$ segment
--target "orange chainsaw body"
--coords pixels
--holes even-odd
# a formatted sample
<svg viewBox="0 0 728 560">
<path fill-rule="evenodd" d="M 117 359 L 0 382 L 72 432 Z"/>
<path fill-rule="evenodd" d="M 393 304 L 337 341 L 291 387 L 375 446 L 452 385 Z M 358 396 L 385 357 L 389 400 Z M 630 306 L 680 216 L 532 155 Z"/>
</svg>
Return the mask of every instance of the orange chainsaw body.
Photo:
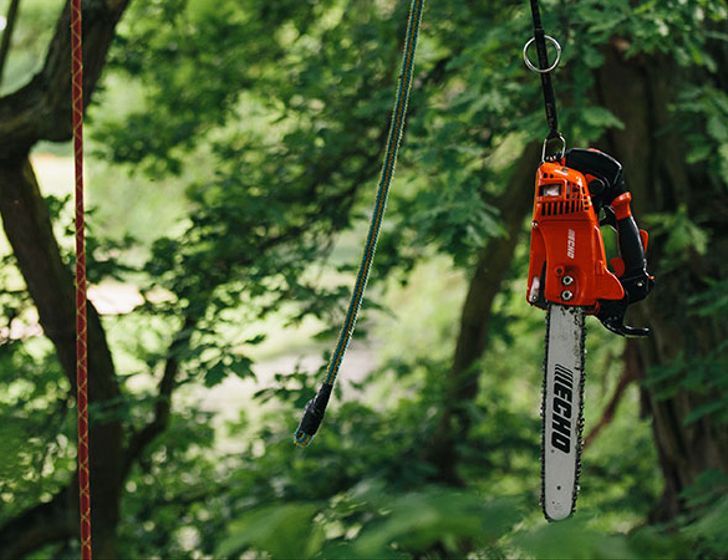
<svg viewBox="0 0 728 560">
<path fill-rule="evenodd" d="M 598 300 L 621 300 L 626 294 L 619 279 L 607 267 L 607 260 L 598 217 L 591 202 L 587 179 L 581 172 L 564 166 L 560 161 L 541 163 L 536 174 L 527 295 L 529 303 L 543 307 L 548 303 L 585 307 L 592 313 L 598 311 Z"/>
</svg>

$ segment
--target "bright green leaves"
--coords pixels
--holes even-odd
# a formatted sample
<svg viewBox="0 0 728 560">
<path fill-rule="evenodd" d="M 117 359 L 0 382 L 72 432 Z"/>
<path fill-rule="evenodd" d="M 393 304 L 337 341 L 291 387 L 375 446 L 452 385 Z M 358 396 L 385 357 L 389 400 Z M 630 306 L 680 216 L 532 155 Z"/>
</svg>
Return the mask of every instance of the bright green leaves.
<svg viewBox="0 0 728 560">
<path fill-rule="evenodd" d="M 515 498 L 484 499 L 476 493 L 425 485 L 420 491 L 399 493 L 371 481 L 364 481 L 355 488 L 332 499 L 328 504 L 296 501 L 265 506 L 248 511 L 228 526 L 228 535 L 216 549 L 216 556 L 228 558 L 240 555 L 269 555 L 274 559 L 316 557 L 350 559 L 433 557 L 464 557 L 470 554 L 489 558 L 546 559 L 578 558 L 587 560 L 628 559 L 632 560 L 655 557 L 678 558 L 687 551 L 684 538 L 668 538 L 647 529 L 633 535 L 609 534 L 594 528 L 595 519 L 580 518 L 552 524 L 523 518 L 523 501 Z M 708 537 L 707 550 L 720 550 L 722 536 L 717 527 L 725 518 L 725 504 L 720 502 L 709 515 L 684 530 L 684 535 L 693 538 Z"/>
<path fill-rule="evenodd" d="M 547 560 L 554 560 L 566 558 L 577 558 L 587 560 L 602 560 L 616 558 L 626 560 L 632 560 L 643 557 L 631 549 L 627 539 L 622 535 L 609 535 L 591 528 L 582 516 L 578 519 L 570 519 L 556 523 L 543 525 L 534 530 L 516 533 L 512 539 L 513 543 L 526 553 L 529 557 Z"/>
<path fill-rule="evenodd" d="M 322 555 L 327 558 L 406 558 L 437 549 L 448 555 L 458 555 L 472 546 L 482 549 L 493 545 L 519 521 L 521 516 L 517 500 L 509 499 L 486 501 L 476 494 L 429 486 L 419 492 L 393 494 L 377 483 L 362 494 L 355 491 L 338 497 L 327 507 L 309 503 L 285 503 L 254 509 L 229 526 L 229 537 L 217 548 L 217 554 L 226 557 L 249 550 L 268 553 L 274 558 L 308 558 Z"/>
<path fill-rule="evenodd" d="M 613 128 L 621 130 L 625 128 L 625 124 L 606 108 L 598 106 L 591 106 L 582 108 L 581 115 L 586 124 L 596 129 L 589 135 L 598 134 L 603 130 L 609 128 Z"/>
<path fill-rule="evenodd" d="M 708 249 L 709 233 L 695 223 L 688 213 L 686 204 L 681 204 L 675 213 L 669 214 L 665 213 L 646 216 L 646 220 L 650 225 L 655 234 L 661 234 L 664 240 L 663 249 L 670 260 L 671 266 L 676 267 L 688 261 L 692 255 L 705 255 Z"/>
<path fill-rule="evenodd" d="M 694 65 L 706 67 L 710 71 L 715 71 L 716 66 L 705 46 L 714 31 L 725 23 L 728 13 L 724 2 L 712 2 L 708 0 L 689 1 L 671 0 L 664 1 L 648 0 L 636 4 L 623 0 L 586 0 L 569 5 L 569 19 L 578 31 L 577 41 L 603 45 L 611 40 L 618 39 L 620 48 L 629 55 L 664 53 L 673 56 L 680 65 L 687 66 Z M 587 64 L 593 68 L 600 55 L 594 52 L 588 55 Z"/>
<path fill-rule="evenodd" d="M 445 180 L 435 184 L 433 189 L 419 192 L 413 199 L 396 200 L 392 205 L 401 218 L 400 228 L 409 228 L 415 236 L 407 241 L 423 248 L 433 243 L 439 246 L 443 252 L 453 255 L 458 263 L 467 263 L 488 238 L 504 235 L 504 230 L 496 213 L 483 199 L 482 188 L 477 179 L 465 177 L 455 178 L 457 172 L 453 169 L 450 175 L 451 181 Z M 399 231 L 394 235 L 408 235 L 404 232 Z"/>
<path fill-rule="evenodd" d="M 229 530 L 230 536 L 221 542 L 216 551 L 216 556 L 226 558 L 250 549 L 267 552 L 274 558 L 297 558 L 306 559 L 311 558 L 319 551 L 324 539 L 323 528 L 313 521 L 318 509 L 314 504 L 294 503 L 279 504 L 260 508 L 249 513 L 230 525 Z"/>
<path fill-rule="evenodd" d="M 702 293 L 690 298 L 690 302 L 693 306 L 693 312 L 699 316 L 704 317 L 716 316 L 728 314 L 728 279 L 714 280 L 708 279 L 706 290 Z"/>
<path fill-rule="evenodd" d="M 728 540 L 725 529 L 728 523 L 728 474 L 718 469 L 707 469 L 698 476 L 695 481 L 681 492 L 681 496 L 684 500 L 690 513 L 679 520 L 679 535 L 685 542 L 690 544 L 690 550 L 684 551 L 683 556 L 694 555 L 701 558 L 719 557 L 724 556 L 728 546 Z"/>
<path fill-rule="evenodd" d="M 699 544 L 700 549 L 704 551 L 706 556 L 713 555 L 721 556 L 728 548 L 728 535 L 725 530 L 728 525 L 728 496 L 724 495 L 706 514 L 693 523 L 683 529 L 683 534 Z"/>
<path fill-rule="evenodd" d="M 681 392 L 689 392 L 693 395 L 688 401 L 688 410 L 684 412 L 683 425 L 688 426 L 709 415 L 721 425 L 728 425 L 728 396 L 725 391 L 725 376 L 728 369 L 728 343 L 724 341 L 701 356 L 693 356 L 687 357 L 682 353 L 676 356 L 669 364 L 651 368 L 644 383 L 659 400 L 674 397 Z"/>
<path fill-rule="evenodd" d="M 226 355 L 214 362 L 205 366 L 205 372 L 204 383 L 206 387 L 211 387 L 219 383 L 229 374 L 233 374 L 242 379 L 250 378 L 254 376 L 252 369 L 252 361 L 248 358 L 244 356 L 236 356 Z"/>
<path fill-rule="evenodd" d="M 516 500 L 487 501 L 473 492 L 462 492 L 437 488 L 428 488 L 423 491 L 399 496 L 393 496 L 391 500 L 383 501 L 381 505 L 386 513 L 363 529 L 354 541 L 351 550 L 357 558 L 406 557 L 416 556 L 429 550 L 440 548 L 447 556 L 462 554 L 464 541 L 477 548 L 482 548 L 492 545 L 521 518 Z"/>
<path fill-rule="evenodd" d="M 405 2 L 151 0 L 133 4 L 114 52 L 110 87 L 119 88 L 121 104 L 97 113 L 93 125 L 109 159 L 185 185 L 184 218 L 155 242 L 141 277 L 164 296 L 147 302 L 131 319 L 148 337 L 130 348 L 145 371 L 158 374 L 168 357 L 180 362 L 179 383 L 217 388 L 228 376 L 253 377 L 252 349 L 262 334 L 311 315 L 333 324 L 332 312 L 348 292 L 319 278 L 338 234 L 365 218 L 376 179 L 396 75 Z M 456 320 L 450 310 L 445 328 L 419 313 L 411 332 L 398 332 L 397 360 L 372 377 L 387 398 L 376 404 L 344 402 L 304 456 L 290 447 L 291 409 L 305 403 L 320 371 L 276 374 L 245 412 L 276 417 L 258 428 L 241 421 L 217 449 L 210 417 L 177 399 L 170 430 L 157 441 L 129 483 L 122 532 L 133 555 L 185 556 L 191 549 L 225 556 L 250 551 L 282 557 L 458 556 L 472 552 L 487 557 L 573 556 L 595 558 L 635 556 L 625 538 L 605 534 L 604 527 L 631 526 L 654 499 L 654 458 L 643 450 L 651 436 L 642 422 L 629 452 L 615 435 L 592 462 L 592 499 L 609 519 L 534 528 L 515 502 L 483 498 L 537 488 L 537 422 L 533 397 L 542 340 L 542 319 L 524 318 L 522 289 L 509 279 L 490 324 L 492 335 L 478 401 L 466 404 L 474 423 L 457 466 L 473 490 L 469 493 L 426 486 L 434 468 L 421 456 L 435 428 Z M 406 278 L 418 262 L 439 251 L 465 267 L 489 239 L 504 234 L 493 200 L 501 194 L 524 143 L 545 133 L 539 79 L 523 67 L 519 50 L 531 31 L 527 2 L 454 2 L 428 2 L 409 122 L 388 214 L 377 274 L 398 265 Z M 569 145 L 585 145 L 631 125 L 598 103 L 595 76 L 612 48 L 632 56 L 660 51 L 691 70 L 711 72 L 716 60 L 705 47 L 712 28 L 726 23 L 720 2 L 588 2 L 544 2 L 546 30 L 564 43 L 564 62 L 554 75 L 562 123 Z M 719 87 L 688 87 L 675 106 L 693 165 L 708 167 L 713 177 L 690 192 L 707 194 L 728 175 L 728 100 Z M 651 372 L 659 396 L 673 396 L 682 390 L 701 391 L 705 399 L 683 418 L 689 425 L 724 414 L 726 400 L 711 399 L 725 379 L 725 347 L 719 347 L 704 360 L 678 359 L 668 368 Z M 703 220 L 698 202 L 665 192 L 685 204 L 655 217 L 658 246 L 677 267 L 710 253 L 713 225 Z M 126 273 L 110 257 L 129 248 L 100 241 L 90 242 L 97 260 L 92 268 L 106 275 Z M 129 381 L 129 424 L 142 425 L 156 401 Z M 725 285 L 718 284 L 700 296 L 699 308 L 709 321 L 725 310 Z M 707 540 L 723 518 L 720 512 L 695 528 L 694 538 Z M 364 496 L 351 488 L 375 475 L 387 482 Z M 412 355 L 417 329 L 429 329 L 425 356 Z M 26 427 L 8 423 L 6 450 L 24 437 Z M 38 382 L 29 389 L 46 408 L 52 393 Z M 356 396 L 365 399 L 372 385 L 357 379 Z M 183 344 L 166 352 L 175 327 Z M 63 457 L 56 470 L 67 476 L 70 462 Z M 439 299 L 435 290 L 416 294 L 422 300 Z M 346 262 L 356 262 L 359 253 L 347 247 Z M 529 509 L 536 518 L 536 496 L 529 495 Z M 181 525 L 195 538 L 176 538 Z M 609 430 L 627 434 L 617 420 Z M 427 273 L 443 274 L 438 262 Z M 129 219 L 126 205 L 114 211 Z M 693 78 L 675 73 L 682 85 Z M 275 316 L 273 327 L 260 320 Z"/>
<path fill-rule="evenodd" d="M 47 344 L 36 339 L 33 345 L 24 340 L 6 339 L 12 332 L 7 328 L 0 339 L 0 414 L 0 499 L 4 506 L 0 510 L 0 524 L 41 499 L 47 499 L 63 485 L 75 467 L 75 449 L 71 442 L 75 434 L 75 424 L 69 410 L 68 392 L 70 387 Z M 21 317 L 15 316 L 12 335 L 17 338 L 22 331 L 25 337 L 32 331 Z"/>
<path fill-rule="evenodd" d="M 266 63 L 271 63 L 283 53 L 269 34 L 266 24 L 257 12 L 265 8 L 249 3 L 228 2 L 217 2 L 214 10 L 198 1 L 189 5 L 185 2 L 157 3 L 133 7 L 122 28 L 121 47 L 112 52 L 112 67 L 122 71 L 144 85 L 144 100 L 141 107 L 129 107 L 127 115 L 100 118 L 96 132 L 112 161 L 134 163 L 157 175 L 182 172 L 185 155 L 194 150 L 214 129 L 243 116 L 238 114 L 236 105 L 241 91 L 255 79 L 260 79 Z"/>
<path fill-rule="evenodd" d="M 684 123 L 680 130 L 685 136 L 689 149 L 687 159 L 689 163 L 706 165 L 715 177 L 719 178 L 724 184 L 728 184 L 728 153 L 728 119 L 728 94 L 723 90 L 707 85 L 690 87 L 683 91 L 675 108 L 675 112 Z"/>
</svg>

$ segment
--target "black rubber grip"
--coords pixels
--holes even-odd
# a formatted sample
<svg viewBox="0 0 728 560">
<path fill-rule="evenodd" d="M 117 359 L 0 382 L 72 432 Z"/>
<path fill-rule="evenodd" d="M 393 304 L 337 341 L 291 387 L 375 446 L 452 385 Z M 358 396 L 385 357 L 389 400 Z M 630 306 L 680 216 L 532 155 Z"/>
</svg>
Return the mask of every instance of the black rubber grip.
<svg viewBox="0 0 728 560">
<path fill-rule="evenodd" d="M 638 226 L 631 215 L 623 219 L 616 221 L 616 225 L 620 255 L 625 265 L 624 277 L 630 277 L 642 274 L 646 274 L 646 266 L 647 266 L 644 249 Z"/>
</svg>

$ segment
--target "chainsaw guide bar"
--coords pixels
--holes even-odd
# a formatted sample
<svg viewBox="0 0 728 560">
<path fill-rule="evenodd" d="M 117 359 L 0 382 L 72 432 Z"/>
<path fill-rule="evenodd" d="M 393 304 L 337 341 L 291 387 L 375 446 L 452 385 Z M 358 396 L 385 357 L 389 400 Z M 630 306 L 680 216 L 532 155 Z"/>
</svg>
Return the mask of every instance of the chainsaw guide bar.
<svg viewBox="0 0 728 560">
<path fill-rule="evenodd" d="M 585 316 L 583 308 L 550 305 L 547 312 L 546 349 L 541 413 L 542 417 L 542 487 L 541 500 L 544 513 L 547 519 L 555 521 L 567 518 L 574 510 L 578 488 L 582 442 L 584 370 Z"/>
</svg>

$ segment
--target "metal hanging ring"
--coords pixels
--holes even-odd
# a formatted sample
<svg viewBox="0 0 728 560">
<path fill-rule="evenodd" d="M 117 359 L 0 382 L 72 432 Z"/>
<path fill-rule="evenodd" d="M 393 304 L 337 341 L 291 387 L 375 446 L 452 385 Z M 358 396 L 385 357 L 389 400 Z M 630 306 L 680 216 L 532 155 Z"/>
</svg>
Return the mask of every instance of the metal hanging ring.
<svg viewBox="0 0 728 560">
<path fill-rule="evenodd" d="M 556 50 L 556 59 L 548 68 L 542 69 L 534 65 L 529 58 L 528 53 L 529 48 L 535 41 L 535 37 L 530 38 L 524 46 L 523 51 L 523 58 L 526 65 L 531 71 L 542 74 L 551 72 L 553 70 L 557 67 L 560 61 L 562 49 L 558 41 L 549 35 L 544 35 L 544 38 L 552 44 Z"/>
<path fill-rule="evenodd" d="M 549 137 L 544 140 L 542 147 L 541 162 L 561 160 L 564 157 L 566 149 L 566 142 L 563 136 L 559 133 L 555 136 Z M 553 141 L 558 141 L 561 146 L 556 154 L 551 154 L 548 150 L 549 146 Z"/>
</svg>

